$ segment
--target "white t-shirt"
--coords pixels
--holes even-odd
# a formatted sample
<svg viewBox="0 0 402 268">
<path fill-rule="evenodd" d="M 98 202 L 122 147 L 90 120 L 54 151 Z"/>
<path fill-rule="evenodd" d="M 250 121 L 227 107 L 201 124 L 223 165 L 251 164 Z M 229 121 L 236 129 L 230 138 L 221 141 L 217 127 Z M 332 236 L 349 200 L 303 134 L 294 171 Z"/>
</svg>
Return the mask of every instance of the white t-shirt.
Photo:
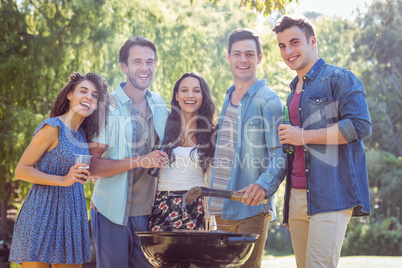
<svg viewBox="0 0 402 268">
<path fill-rule="evenodd" d="M 173 149 L 173 152 L 175 156 L 175 161 L 169 165 L 167 165 L 160 171 L 159 175 L 158 190 L 161 191 L 175 191 L 188 190 L 195 186 L 204 186 L 204 177 L 202 169 L 199 165 L 198 160 L 199 159 L 197 149 L 192 153 L 193 161 L 190 154 L 194 147 L 180 147 L 180 146 Z"/>
</svg>

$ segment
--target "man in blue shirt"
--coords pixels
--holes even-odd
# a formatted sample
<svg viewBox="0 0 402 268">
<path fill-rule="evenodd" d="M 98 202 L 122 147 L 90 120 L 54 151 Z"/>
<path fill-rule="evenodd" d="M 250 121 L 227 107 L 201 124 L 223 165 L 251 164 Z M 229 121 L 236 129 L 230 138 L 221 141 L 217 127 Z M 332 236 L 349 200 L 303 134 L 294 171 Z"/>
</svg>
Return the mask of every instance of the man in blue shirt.
<svg viewBox="0 0 402 268">
<path fill-rule="evenodd" d="M 259 36 L 254 32 L 248 29 L 237 29 L 230 34 L 227 58 L 233 75 L 234 85 L 228 89 L 224 101 L 220 120 L 213 168 L 211 178 L 211 188 L 244 191 L 242 202 L 216 198 L 211 198 L 209 209 L 215 217 L 218 229 L 237 233 L 260 234 L 255 244 L 252 254 L 243 267 L 260 267 L 270 220 L 276 220 L 275 212 L 274 195 L 285 176 L 286 160 L 280 145 L 277 130 L 282 113 L 282 105 L 278 96 L 273 90 L 266 86 L 265 80 L 258 80 L 256 73 L 258 64 L 262 61 L 261 44 Z M 260 204 L 266 195 L 270 198 L 269 204 Z"/>
<path fill-rule="evenodd" d="M 157 150 L 152 151 L 157 141 L 163 138 L 166 121 L 169 112 L 161 96 L 147 89 L 152 81 L 156 69 L 157 53 L 155 45 L 149 40 L 140 36 L 134 36 L 126 41 L 120 51 L 119 59 L 122 71 L 126 74 L 126 81 L 119 84 L 113 94 L 117 104 L 117 108 L 111 106 L 106 127 L 93 141 L 89 146 L 92 159 L 90 167 L 91 175 L 101 178 L 96 183 L 91 202 L 91 223 L 93 238 L 96 250 L 97 268 L 131 267 L 141 268 L 148 267 L 153 267 L 146 259 L 141 249 L 139 238 L 134 232 L 148 230 L 148 216 L 151 212 L 156 183 L 155 179 L 147 173 L 147 169 L 154 167 L 163 168 L 167 156 L 164 152 Z"/>
<path fill-rule="evenodd" d="M 284 222 L 290 230 L 293 246 L 298 267 L 336 267 L 339 260 L 341 249 L 347 226 L 352 216 L 366 216 L 371 214 L 365 153 L 362 140 L 371 134 L 371 123 L 363 86 L 359 79 L 347 69 L 327 64 L 318 57 L 317 40 L 313 26 L 306 18 L 292 15 L 285 15 L 276 22 L 272 32 L 277 34 L 278 44 L 284 61 L 290 69 L 295 70 L 297 75 L 290 85 L 291 91 L 287 99 L 292 125 L 279 125 L 280 144 L 292 144 L 296 146 L 294 154 L 288 156 L 288 171 L 286 183 Z"/>
</svg>

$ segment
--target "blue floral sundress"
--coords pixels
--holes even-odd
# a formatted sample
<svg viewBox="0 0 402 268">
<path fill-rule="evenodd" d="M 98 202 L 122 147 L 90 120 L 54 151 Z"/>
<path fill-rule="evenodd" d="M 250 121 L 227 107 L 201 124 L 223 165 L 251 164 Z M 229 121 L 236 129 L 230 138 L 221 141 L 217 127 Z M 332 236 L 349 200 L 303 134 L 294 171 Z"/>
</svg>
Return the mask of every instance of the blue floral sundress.
<svg viewBox="0 0 402 268">
<path fill-rule="evenodd" d="M 9 261 L 14 263 L 31 262 L 39 262 L 63 264 L 80 264 L 91 261 L 90 241 L 88 219 L 83 184 L 75 183 L 68 187 L 33 184 L 17 218 L 14 229 Z M 81 128 L 76 132 L 72 131 L 58 118 L 48 118 L 35 130 L 34 135 L 46 124 L 59 128 L 59 141 L 57 146 L 53 149 L 44 153 L 35 166 L 39 170 L 48 174 L 64 176 L 74 164 L 73 154 L 89 154 L 86 138 Z"/>
</svg>

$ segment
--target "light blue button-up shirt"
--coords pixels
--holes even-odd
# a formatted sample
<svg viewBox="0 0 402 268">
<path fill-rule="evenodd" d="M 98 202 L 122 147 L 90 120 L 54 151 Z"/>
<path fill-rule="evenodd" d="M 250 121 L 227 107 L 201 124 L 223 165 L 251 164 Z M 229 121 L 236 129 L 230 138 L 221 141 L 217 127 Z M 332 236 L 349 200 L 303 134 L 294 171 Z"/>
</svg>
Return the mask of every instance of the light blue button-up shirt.
<svg viewBox="0 0 402 268">
<path fill-rule="evenodd" d="M 286 158 L 282 151 L 282 147 L 279 142 L 278 131 L 278 127 L 282 120 L 283 107 L 278 95 L 273 90 L 266 86 L 265 80 L 259 80 L 252 86 L 248 90 L 243 96 L 240 102 L 239 107 L 237 123 L 237 128 L 238 132 L 234 158 L 229 180 L 227 186 L 227 190 L 240 190 L 254 183 L 260 184 L 266 191 L 267 195 L 270 199 L 268 206 L 263 204 L 257 206 L 245 205 L 242 202 L 225 199 L 222 214 L 222 218 L 226 219 L 237 220 L 255 216 L 269 209 L 272 215 L 272 221 L 276 219 L 274 195 L 285 176 L 286 168 Z M 234 85 L 228 89 L 224 101 L 222 111 L 223 116 L 228 105 L 232 93 L 235 89 Z M 214 167 L 211 176 L 211 187 L 213 186 L 215 173 L 215 167 L 220 163 L 214 163 Z M 219 149 L 219 143 L 215 152 L 215 160 Z M 222 126 L 222 115 L 218 123 Z M 219 131 L 217 141 L 221 137 Z"/>
<path fill-rule="evenodd" d="M 118 108 L 110 107 L 107 125 L 93 141 L 109 146 L 102 156 L 103 158 L 114 159 L 116 160 L 130 157 L 132 152 L 133 132 L 131 117 L 131 100 L 123 90 L 124 82 L 117 86 L 116 91 L 112 94 L 115 96 Z M 128 171 L 113 176 L 100 179 L 95 185 L 92 201 L 98 211 L 104 216 L 114 223 L 122 225 L 126 225 L 128 220 L 130 209 L 130 201 L 127 197 L 129 176 L 132 175 L 132 171 Z M 146 94 L 146 98 L 148 105 L 152 111 L 154 126 L 158 136 L 161 140 L 164 135 L 165 125 L 169 112 L 162 97 L 156 93 L 147 90 Z"/>
</svg>

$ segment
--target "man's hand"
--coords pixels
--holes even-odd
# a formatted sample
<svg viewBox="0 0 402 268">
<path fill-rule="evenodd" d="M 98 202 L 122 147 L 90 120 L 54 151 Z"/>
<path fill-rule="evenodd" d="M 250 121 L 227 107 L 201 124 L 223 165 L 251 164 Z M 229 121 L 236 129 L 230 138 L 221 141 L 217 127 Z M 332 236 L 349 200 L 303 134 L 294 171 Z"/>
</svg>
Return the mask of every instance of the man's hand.
<svg viewBox="0 0 402 268">
<path fill-rule="evenodd" d="M 278 132 L 280 143 L 281 144 L 290 144 L 300 146 L 298 145 L 303 145 L 302 134 L 302 130 L 301 128 L 297 126 L 293 126 L 284 124 L 280 124 L 278 128 Z"/>
<path fill-rule="evenodd" d="M 255 184 L 251 184 L 247 187 L 241 190 L 241 192 L 244 192 L 244 197 L 243 195 L 242 202 L 246 205 L 250 205 L 255 206 L 259 205 L 266 195 L 266 191 L 261 185 L 254 183 Z"/>
<path fill-rule="evenodd" d="M 137 159 L 134 161 L 138 161 L 138 166 L 145 168 L 151 168 L 156 167 L 162 170 L 167 163 L 168 161 L 168 155 L 164 152 L 159 150 L 155 150 L 150 153 L 146 155 L 142 156 L 141 156 Z"/>
</svg>

